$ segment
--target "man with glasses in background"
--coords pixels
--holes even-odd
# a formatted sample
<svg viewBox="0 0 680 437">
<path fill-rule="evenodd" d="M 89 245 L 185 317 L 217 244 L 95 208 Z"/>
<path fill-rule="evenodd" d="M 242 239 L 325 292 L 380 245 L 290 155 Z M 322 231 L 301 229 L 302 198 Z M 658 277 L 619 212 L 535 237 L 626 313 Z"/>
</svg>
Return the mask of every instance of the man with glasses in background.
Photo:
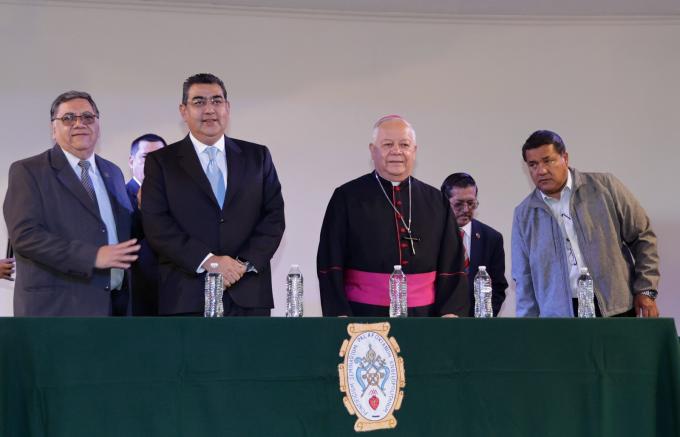
<svg viewBox="0 0 680 437">
<path fill-rule="evenodd" d="M 626 316 L 658 317 L 659 313 L 655 300 L 659 278 L 657 242 L 648 217 L 631 192 L 612 174 L 580 172 L 568 166 L 569 157 L 564 143 L 558 134 L 544 129 L 533 133 L 522 146 L 522 155 L 536 188 L 515 210 L 512 234 L 512 276 L 516 283 L 517 316 L 572 317 L 577 313 L 577 281 L 582 267 L 587 268 L 593 280 L 595 297 L 595 309 L 597 317 Z"/>
<path fill-rule="evenodd" d="M 449 201 L 459 229 L 459 235 L 463 241 L 466 253 L 465 260 L 465 267 L 469 288 L 470 302 L 474 302 L 474 291 L 473 282 L 480 265 L 485 266 L 492 280 L 492 300 L 493 316 L 497 316 L 505 299 L 505 291 L 508 285 L 505 275 L 505 256 L 502 236 L 499 232 L 487 225 L 475 219 L 474 215 L 479 205 L 478 198 L 478 188 L 475 181 L 470 174 L 460 172 L 449 175 L 444 181 L 441 187 L 441 191 Z M 475 306 L 471 304 L 469 316 L 473 316 Z"/>
<path fill-rule="evenodd" d="M 224 136 L 229 124 L 230 108 L 224 83 L 215 75 L 203 73 L 191 76 L 184 82 L 180 112 L 189 130 L 188 135 L 181 140 L 149 155 L 146 160 L 141 205 L 145 236 L 159 257 L 159 315 L 203 316 L 204 310 L 204 281 L 206 271 L 221 273 L 227 288 L 223 298 L 224 316 L 268 316 L 273 306 L 270 261 L 278 247 L 284 231 L 284 205 L 279 181 L 269 150 L 264 146 Z"/>
<path fill-rule="evenodd" d="M 129 314 L 129 294 L 128 279 L 125 272 L 136 259 L 139 246 L 135 239 L 130 239 L 132 209 L 126 191 L 122 172 L 116 165 L 94 154 L 99 135 L 99 110 L 88 92 L 70 91 L 57 96 L 51 107 L 52 135 L 56 145 L 41 154 L 13 163 L 9 169 L 8 188 L 4 203 L 4 214 L 17 265 L 14 293 L 14 316 L 116 316 Z"/>
</svg>

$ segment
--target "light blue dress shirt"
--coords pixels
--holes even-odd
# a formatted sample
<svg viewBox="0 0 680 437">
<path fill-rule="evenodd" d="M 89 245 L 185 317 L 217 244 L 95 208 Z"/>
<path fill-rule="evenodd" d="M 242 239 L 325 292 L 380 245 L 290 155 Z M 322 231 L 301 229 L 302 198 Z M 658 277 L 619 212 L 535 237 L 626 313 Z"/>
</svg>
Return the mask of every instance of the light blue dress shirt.
<svg viewBox="0 0 680 437">
<path fill-rule="evenodd" d="M 227 179 L 227 167 L 225 151 L 225 137 L 223 135 L 216 143 L 212 145 L 218 149 L 215 159 L 218 167 L 222 173 L 224 181 L 225 193 L 228 192 Z M 190 131 L 189 136 L 201 164 L 203 170 L 207 177 L 207 169 L 209 161 L 209 157 L 207 153 L 204 153 L 208 145 L 201 143 Z M 202 266 L 213 254 L 209 252 L 201 262 L 197 268 L 196 272 L 200 274 L 206 270 Z M 225 197 L 225 203 L 226 201 L 226 195 Z"/>
<path fill-rule="evenodd" d="M 86 160 L 91 164 L 88 172 L 96 194 L 99 211 L 107 231 L 108 244 L 110 245 L 118 243 L 117 229 L 108 192 L 105 185 L 102 177 L 97 167 L 94 154 Z M 122 286 L 124 274 L 124 270 L 116 268 L 111 268 L 111 290 L 120 290 Z M 76 174 L 78 180 L 81 180 L 81 168 L 78 164 L 80 159 L 62 148 L 69 163 Z"/>
</svg>

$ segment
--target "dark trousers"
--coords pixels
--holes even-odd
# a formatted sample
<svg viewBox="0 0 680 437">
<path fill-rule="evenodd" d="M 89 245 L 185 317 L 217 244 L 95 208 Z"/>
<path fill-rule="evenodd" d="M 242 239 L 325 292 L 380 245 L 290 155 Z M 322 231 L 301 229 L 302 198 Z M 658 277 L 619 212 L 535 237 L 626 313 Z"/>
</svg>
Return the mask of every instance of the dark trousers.
<svg viewBox="0 0 680 437">
<path fill-rule="evenodd" d="M 130 295 L 129 290 L 126 288 L 122 290 L 115 290 L 111 291 L 111 316 L 129 316 L 129 299 Z"/>
<path fill-rule="evenodd" d="M 636 317 L 634 306 L 633 308 L 623 313 L 617 314 L 610 317 Z M 574 314 L 576 316 L 578 313 L 578 299 L 573 297 L 572 301 Z M 602 317 L 602 315 L 598 305 L 597 300 L 595 300 L 595 309 L 596 317 Z"/>
<path fill-rule="evenodd" d="M 226 317 L 269 317 L 271 314 L 271 308 L 248 308 L 237 305 L 229 295 L 227 289 L 224 293 L 223 297 L 224 315 Z M 192 317 L 201 317 L 205 314 L 201 313 L 190 313 L 170 314 L 166 314 L 163 316 Z"/>
</svg>

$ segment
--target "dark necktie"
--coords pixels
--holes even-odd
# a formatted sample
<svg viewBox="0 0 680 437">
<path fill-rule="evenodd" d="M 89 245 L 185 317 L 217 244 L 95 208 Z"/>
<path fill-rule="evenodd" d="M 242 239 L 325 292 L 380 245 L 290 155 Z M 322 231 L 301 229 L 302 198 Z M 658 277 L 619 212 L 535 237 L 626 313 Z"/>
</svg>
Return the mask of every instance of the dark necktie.
<svg viewBox="0 0 680 437">
<path fill-rule="evenodd" d="M 92 200 L 97 203 L 96 195 L 92 181 L 89 174 L 90 162 L 88 161 L 82 160 L 77 163 L 81 168 L 81 182 L 86 191 Z"/>
</svg>

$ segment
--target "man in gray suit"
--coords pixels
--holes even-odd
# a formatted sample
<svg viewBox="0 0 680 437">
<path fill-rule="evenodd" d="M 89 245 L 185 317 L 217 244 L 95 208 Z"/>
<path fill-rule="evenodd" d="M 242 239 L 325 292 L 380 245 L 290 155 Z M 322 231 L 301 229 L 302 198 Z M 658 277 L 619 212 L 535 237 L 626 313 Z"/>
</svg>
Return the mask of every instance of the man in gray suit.
<svg viewBox="0 0 680 437">
<path fill-rule="evenodd" d="M 14 292 L 14 316 L 93 316 L 124 315 L 128 313 L 129 301 L 128 280 L 124 272 L 136 258 L 139 247 L 135 239 L 130 239 L 132 209 L 126 191 L 122 172 L 116 165 L 94 154 L 95 146 L 99 137 L 99 110 L 88 92 L 70 91 L 57 96 L 51 108 L 52 134 L 55 144 L 52 148 L 38 155 L 13 163 L 9 169 L 8 188 L 4 204 L 4 215 L 16 260 L 16 282 Z"/>
</svg>

